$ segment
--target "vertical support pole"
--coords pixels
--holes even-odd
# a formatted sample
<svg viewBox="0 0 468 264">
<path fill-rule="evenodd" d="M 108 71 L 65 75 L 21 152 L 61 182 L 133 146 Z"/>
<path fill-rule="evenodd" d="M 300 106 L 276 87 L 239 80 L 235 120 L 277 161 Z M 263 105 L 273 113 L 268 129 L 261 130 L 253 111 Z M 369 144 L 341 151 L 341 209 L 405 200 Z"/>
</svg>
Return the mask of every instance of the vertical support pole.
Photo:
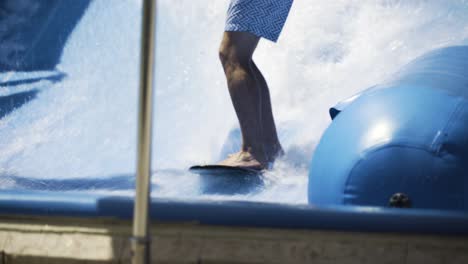
<svg viewBox="0 0 468 264">
<path fill-rule="evenodd" d="M 142 15 L 142 26 L 140 60 L 140 69 L 139 100 L 137 156 L 137 171 L 136 188 L 134 210 L 132 249 L 132 264 L 145 264 L 150 262 L 149 212 L 150 192 L 151 148 L 152 110 L 152 93 L 154 66 L 155 42 L 156 0 L 143 0 Z"/>
</svg>

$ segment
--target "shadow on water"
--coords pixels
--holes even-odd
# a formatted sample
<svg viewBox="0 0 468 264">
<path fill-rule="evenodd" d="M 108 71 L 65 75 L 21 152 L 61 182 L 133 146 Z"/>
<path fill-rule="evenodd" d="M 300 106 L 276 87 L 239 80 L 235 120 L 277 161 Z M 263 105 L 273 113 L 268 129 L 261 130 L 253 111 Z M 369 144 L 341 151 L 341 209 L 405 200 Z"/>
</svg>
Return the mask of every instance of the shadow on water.
<svg viewBox="0 0 468 264">
<path fill-rule="evenodd" d="M 30 91 L 16 93 L 16 94 L 5 96 L 0 97 L 0 119 L 1 119 L 16 109 L 27 103 L 35 98 L 39 92 L 40 91 L 35 89 Z"/>
<path fill-rule="evenodd" d="M 41 178 L 4 174 L 0 174 L 0 189 L 9 190 L 54 191 L 52 192 L 73 191 L 133 191 L 135 188 L 135 174 L 130 173 L 126 174 L 119 174 L 107 176 L 99 176 L 75 178 Z M 250 194 L 260 191 L 264 188 L 264 180 L 262 175 L 251 176 L 247 175 L 243 176 L 223 175 L 214 176 L 200 175 L 200 189 L 203 195 L 227 195 Z M 157 182 L 164 178 L 181 177 L 185 177 L 186 171 L 169 169 L 156 171 L 152 172 L 152 191 L 161 191 L 161 187 Z"/>
<path fill-rule="evenodd" d="M 24 91 L 4 96 L 0 96 L 0 119 L 1 119 L 15 110 L 32 100 L 35 99 L 40 91 L 39 89 L 33 89 L 28 91 Z M 33 78 L 16 80 L 12 81 L 0 82 L 0 87 L 9 87 L 28 84 L 33 84 L 42 81 L 60 82 L 62 80 L 66 77 L 66 73 L 58 73 L 50 76 Z"/>
<path fill-rule="evenodd" d="M 263 179 L 261 175 L 236 175 L 222 174 L 217 176 L 209 175 L 200 175 L 201 185 L 201 189 L 203 194 L 231 195 L 241 194 L 247 194 L 254 193 L 261 190 L 264 185 Z"/>
<path fill-rule="evenodd" d="M 0 72 L 22 72 L 54 70 L 60 59 L 65 45 L 71 33 L 85 12 L 91 0 L 50 0 L 46 1 L 28 0 L 19 1 L 15 0 L 2 0 L 0 4 L 0 22 L 1 26 L 0 35 Z M 0 97 L 0 119 L 37 97 L 39 90 L 35 86 L 34 89 L 6 95 Z M 53 75 L 44 77 L 32 77 L 0 82 L 0 87 L 8 87 L 31 84 L 42 81 L 58 82 L 66 77 L 66 73 L 58 73 Z"/>
<path fill-rule="evenodd" d="M 97 190 L 104 190 L 108 191 L 119 190 L 133 190 L 135 187 L 135 177 L 131 174 L 125 174 L 123 175 L 119 175 L 107 177 L 95 178 L 82 178 L 60 179 L 41 179 L 17 176 L 2 176 L 0 182 L 0 186 L 4 186 L 6 184 L 17 190 L 24 190 L 51 191 L 74 191 Z"/>
<path fill-rule="evenodd" d="M 0 8 L 2 29 L 0 35 L 0 72 L 15 71 L 28 71 L 49 70 L 54 69 L 59 62 L 66 42 L 71 33 L 85 12 L 90 3 L 90 0 L 50 0 L 46 1 L 28 0 L 19 1 L 15 0 L 4 0 L 0 2 Z"/>
<path fill-rule="evenodd" d="M 54 83 L 62 81 L 67 75 L 65 73 L 59 72 L 55 74 L 50 76 L 43 77 L 29 78 L 17 80 L 8 81 L 0 82 L 0 87 L 5 87 L 21 85 L 31 84 L 42 81 L 50 81 Z"/>
<path fill-rule="evenodd" d="M 0 96 L 0 119 L 1 119 L 15 110 L 32 100 L 36 98 L 40 91 L 40 90 L 36 88 L 31 90 L 19 92 L 3 96 Z M 59 82 L 63 80 L 66 76 L 66 74 L 60 72 L 53 75 L 42 77 L 29 78 L 10 81 L 0 82 L 0 87 L 7 87 L 11 88 L 16 86 L 32 84 L 32 87 L 36 83 L 43 81 L 49 81 L 53 83 Z"/>
</svg>

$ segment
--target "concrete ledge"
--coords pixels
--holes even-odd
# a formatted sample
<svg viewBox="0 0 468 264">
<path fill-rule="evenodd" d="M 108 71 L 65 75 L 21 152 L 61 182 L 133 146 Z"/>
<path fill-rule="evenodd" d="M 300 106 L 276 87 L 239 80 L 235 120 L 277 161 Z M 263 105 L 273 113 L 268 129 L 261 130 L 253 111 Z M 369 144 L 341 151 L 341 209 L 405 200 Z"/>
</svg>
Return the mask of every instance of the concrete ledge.
<svg viewBox="0 0 468 264">
<path fill-rule="evenodd" d="M 468 237 L 463 237 L 405 234 L 324 231 L 318 230 L 282 229 L 211 226 L 192 223 L 154 223 L 152 227 L 152 263 L 308 263 L 396 263 L 400 264 L 439 263 L 463 264 L 468 263 Z M 30 264 L 41 263 L 128 263 L 130 259 L 130 244 L 128 239 L 131 234 L 131 223 L 125 220 L 14 216 L 0 216 L 0 250 L 3 254 L 2 263 L 26 263 Z"/>
</svg>

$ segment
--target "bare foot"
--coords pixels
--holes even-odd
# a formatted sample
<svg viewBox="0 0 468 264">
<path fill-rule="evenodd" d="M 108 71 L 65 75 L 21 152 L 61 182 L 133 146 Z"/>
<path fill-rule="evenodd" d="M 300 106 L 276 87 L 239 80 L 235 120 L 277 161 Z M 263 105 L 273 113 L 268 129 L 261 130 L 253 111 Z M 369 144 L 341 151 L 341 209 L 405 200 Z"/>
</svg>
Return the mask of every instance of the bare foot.
<svg viewBox="0 0 468 264">
<path fill-rule="evenodd" d="M 241 151 L 241 152 L 236 153 L 232 154 L 226 159 L 217 164 L 227 166 L 245 168 L 247 169 L 262 170 L 266 168 L 248 152 Z"/>
</svg>

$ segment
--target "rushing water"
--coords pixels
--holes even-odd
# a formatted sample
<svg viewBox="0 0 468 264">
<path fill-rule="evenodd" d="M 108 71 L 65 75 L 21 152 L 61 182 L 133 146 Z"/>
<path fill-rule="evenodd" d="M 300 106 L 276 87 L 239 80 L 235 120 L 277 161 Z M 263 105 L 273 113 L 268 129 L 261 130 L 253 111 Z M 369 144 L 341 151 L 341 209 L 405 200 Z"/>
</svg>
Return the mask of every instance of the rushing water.
<svg viewBox="0 0 468 264">
<path fill-rule="evenodd" d="M 154 108 L 153 181 L 153 196 L 183 199 L 228 199 L 294 203 L 305 203 L 307 199 L 307 174 L 314 147 L 329 122 L 328 108 L 337 102 L 383 80 L 410 60 L 434 48 L 468 43 L 468 1 L 404 0 L 334 1 L 296 0 L 278 44 L 262 40 L 254 57 L 269 83 L 275 115 L 287 156 L 273 170 L 265 175 L 263 189 L 241 195 L 211 195 L 201 193 L 199 177 L 184 172 L 191 164 L 210 163 L 220 159 L 223 146 L 229 133 L 236 125 L 236 118 L 231 105 L 217 53 L 223 30 L 228 0 L 203 1 L 177 0 L 159 0 L 158 14 L 156 83 Z M 0 188 L 28 188 L 87 191 L 124 194 L 132 194 L 130 174 L 135 170 L 136 122 L 140 17 L 140 0 L 112 1 L 94 0 L 67 42 L 58 70 L 67 76 L 59 82 L 46 80 L 34 84 L 34 89 L 40 90 L 35 99 L 0 119 Z M 47 73 L 10 73 L 2 74 L 2 80 L 34 76 Z M 15 88 L 27 91 L 33 89 L 26 84 Z M 2 95 L 10 93 L 9 87 L 0 87 Z"/>
</svg>

